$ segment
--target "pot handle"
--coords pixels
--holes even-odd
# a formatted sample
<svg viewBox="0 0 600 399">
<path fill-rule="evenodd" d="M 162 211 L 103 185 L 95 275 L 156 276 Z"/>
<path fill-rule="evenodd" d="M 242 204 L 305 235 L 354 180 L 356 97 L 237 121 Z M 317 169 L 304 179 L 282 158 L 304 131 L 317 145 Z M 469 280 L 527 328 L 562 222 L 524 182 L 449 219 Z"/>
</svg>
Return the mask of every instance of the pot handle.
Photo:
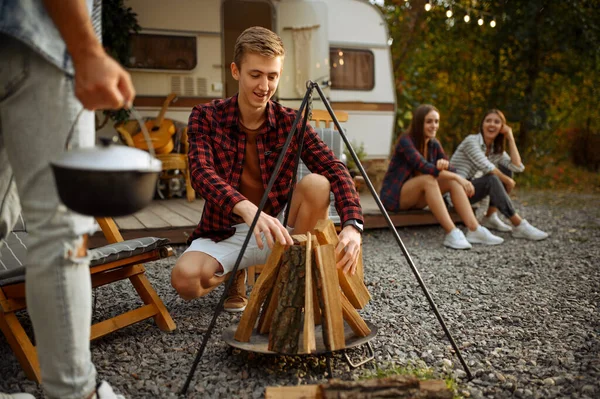
<svg viewBox="0 0 600 399">
<path fill-rule="evenodd" d="M 149 152 L 151 156 L 150 161 L 151 166 L 151 160 L 155 157 L 155 153 L 149 133 L 140 115 L 134 107 L 131 107 L 130 110 L 131 114 L 137 121 L 143 134 L 147 144 Z M 85 110 L 83 107 L 78 113 L 71 127 L 66 140 L 65 148 L 68 152 L 71 148 L 71 141 L 74 131 L 76 125 L 80 117 Z"/>
</svg>

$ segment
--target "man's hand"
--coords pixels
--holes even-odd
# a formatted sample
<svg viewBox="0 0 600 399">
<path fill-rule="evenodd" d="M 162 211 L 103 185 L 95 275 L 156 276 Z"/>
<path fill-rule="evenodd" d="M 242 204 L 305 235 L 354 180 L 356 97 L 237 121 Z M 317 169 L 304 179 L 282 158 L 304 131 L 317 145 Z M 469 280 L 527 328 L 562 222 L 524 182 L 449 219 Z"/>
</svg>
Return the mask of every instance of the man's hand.
<svg viewBox="0 0 600 399">
<path fill-rule="evenodd" d="M 264 249 L 264 243 L 260 234 L 264 234 L 268 247 L 272 249 L 276 241 L 284 245 L 293 245 L 293 241 L 288 231 L 277 218 L 271 216 L 263 212 L 261 212 L 253 233 L 255 237 L 257 244 L 260 249 Z M 235 205 L 233 209 L 233 212 L 241 217 L 248 226 L 251 226 L 257 211 L 258 207 L 248 200 L 244 200 Z"/>
<path fill-rule="evenodd" d="M 441 171 L 444 170 L 448 170 L 449 166 L 449 161 L 445 159 L 438 159 L 436 165 L 437 169 Z"/>
<path fill-rule="evenodd" d="M 342 268 L 345 274 L 354 275 L 356 272 L 358 257 L 360 253 L 361 235 L 354 227 L 349 225 L 343 228 L 338 237 L 339 238 L 339 242 L 335 249 L 336 253 L 336 257 L 343 253 L 342 258 L 337 263 L 337 269 Z"/>
<path fill-rule="evenodd" d="M 75 92 L 76 96 L 81 102 L 85 108 L 89 110 L 104 109 L 112 109 L 127 108 L 131 107 L 135 95 L 135 91 L 129 74 L 113 59 L 102 49 L 88 49 L 90 50 L 73 56 L 75 72 Z"/>
</svg>

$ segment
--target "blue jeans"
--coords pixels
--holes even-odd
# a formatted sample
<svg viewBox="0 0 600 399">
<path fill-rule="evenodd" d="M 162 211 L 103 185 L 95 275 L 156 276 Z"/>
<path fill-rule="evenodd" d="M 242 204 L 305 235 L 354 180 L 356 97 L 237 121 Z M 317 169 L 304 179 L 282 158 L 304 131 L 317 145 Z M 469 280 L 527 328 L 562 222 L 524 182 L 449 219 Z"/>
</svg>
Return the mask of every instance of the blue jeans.
<svg viewBox="0 0 600 399">
<path fill-rule="evenodd" d="M 26 299 L 34 330 L 44 390 L 49 397 L 66 399 L 87 397 L 95 390 L 96 371 L 91 359 L 89 345 L 91 318 L 91 285 L 88 257 L 77 257 L 78 249 L 82 246 L 84 234 L 93 233 L 97 229 L 94 219 L 70 212 L 59 199 L 49 161 L 60 156 L 65 147 L 65 140 L 77 114 L 82 107 L 74 95 L 73 80 L 17 39 L 0 34 L 0 169 L 0 237 L 4 237 L 12 228 L 22 208 L 28 231 L 28 253 L 26 261 Z M 74 146 L 92 146 L 94 142 L 94 113 L 85 111 L 76 126 L 73 142 Z"/>
</svg>

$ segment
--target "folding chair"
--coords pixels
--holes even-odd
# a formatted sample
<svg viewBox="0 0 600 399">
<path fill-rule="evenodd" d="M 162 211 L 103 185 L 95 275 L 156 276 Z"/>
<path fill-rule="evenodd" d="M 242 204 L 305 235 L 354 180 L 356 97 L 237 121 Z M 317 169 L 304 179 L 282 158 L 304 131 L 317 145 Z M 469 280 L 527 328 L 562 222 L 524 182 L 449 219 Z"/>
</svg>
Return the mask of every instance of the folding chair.
<svg viewBox="0 0 600 399">
<path fill-rule="evenodd" d="M 114 221 L 109 218 L 96 218 L 104 234 L 110 245 L 89 250 L 91 257 L 90 270 L 93 288 L 121 280 L 128 279 L 136 290 L 144 305 L 92 325 L 90 339 L 93 340 L 146 319 L 153 317 L 159 328 L 164 331 L 173 331 L 176 326 L 164 304 L 148 280 L 142 263 L 156 260 L 174 255 L 172 249 L 168 244 L 168 239 L 149 237 L 124 241 Z M 35 347 L 29 338 L 15 313 L 26 308 L 25 293 L 25 267 L 22 263 L 26 253 L 27 235 L 22 216 L 20 222 L 4 241 L 4 244 L 0 250 L 0 328 L 28 378 L 40 383 L 39 364 Z"/>
</svg>

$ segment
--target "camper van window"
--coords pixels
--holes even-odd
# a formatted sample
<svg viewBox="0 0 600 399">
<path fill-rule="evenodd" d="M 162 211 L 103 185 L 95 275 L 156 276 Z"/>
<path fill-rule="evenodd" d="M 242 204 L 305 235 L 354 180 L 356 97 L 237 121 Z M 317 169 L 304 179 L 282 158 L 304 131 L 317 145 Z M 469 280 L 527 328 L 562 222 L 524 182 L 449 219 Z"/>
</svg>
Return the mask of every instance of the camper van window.
<svg viewBox="0 0 600 399">
<path fill-rule="evenodd" d="M 375 70 L 374 63 L 374 56 L 372 52 L 367 50 L 362 50 L 338 48 L 330 48 L 330 68 L 331 88 L 339 90 L 359 90 L 368 91 L 374 89 L 374 74 Z"/>
<path fill-rule="evenodd" d="M 195 68 L 197 64 L 196 49 L 196 37 L 192 36 L 158 35 L 160 34 L 132 34 L 131 51 L 131 55 L 127 66 L 131 68 L 169 70 L 191 70 Z"/>
</svg>

